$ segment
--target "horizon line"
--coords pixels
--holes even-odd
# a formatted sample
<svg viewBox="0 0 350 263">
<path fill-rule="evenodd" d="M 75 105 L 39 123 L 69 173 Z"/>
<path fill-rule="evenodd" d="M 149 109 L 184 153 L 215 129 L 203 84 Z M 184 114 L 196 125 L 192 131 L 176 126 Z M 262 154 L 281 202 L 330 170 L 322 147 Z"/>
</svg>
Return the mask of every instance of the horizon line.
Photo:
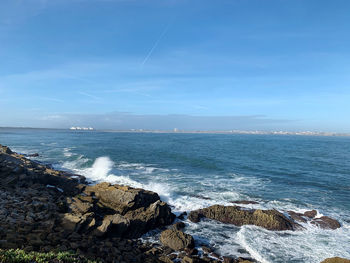
<svg viewBox="0 0 350 263">
<path fill-rule="evenodd" d="M 268 131 L 258 130 L 236 130 L 232 129 L 228 130 L 183 130 L 175 128 L 173 130 L 165 129 L 145 129 L 141 128 L 129 129 L 99 129 L 93 128 L 93 130 L 73 130 L 69 128 L 59 128 L 37 127 L 13 126 L 0 126 L 0 129 L 25 129 L 48 130 L 68 130 L 72 132 L 109 132 L 132 133 L 156 133 L 189 134 L 236 134 L 259 135 L 286 135 L 309 136 L 332 136 L 345 137 L 350 136 L 350 133 L 346 132 L 334 132 L 312 131 L 294 131 L 272 130 Z"/>
</svg>

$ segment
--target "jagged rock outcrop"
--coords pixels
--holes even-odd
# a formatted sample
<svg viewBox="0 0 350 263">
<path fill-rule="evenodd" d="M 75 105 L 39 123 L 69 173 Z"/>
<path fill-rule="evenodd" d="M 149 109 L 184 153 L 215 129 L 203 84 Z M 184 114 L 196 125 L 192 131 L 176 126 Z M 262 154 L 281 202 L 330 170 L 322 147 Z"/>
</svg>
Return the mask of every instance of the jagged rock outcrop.
<svg viewBox="0 0 350 263">
<path fill-rule="evenodd" d="M 1 178 L 0 183 L 0 187 L 5 188 L 23 187 L 24 188 L 34 184 L 38 184 L 55 188 L 56 190 L 63 191 L 65 195 L 73 195 L 79 193 L 85 182 L 85 178 L 83 176 L 55 170 L 46 165 L 31 161 L 23 155 L 12 152 L 7 146 L 0 145 L 0 174 Z"/>
<path fill-rule="evenodd" d="M 194 248 L 194 240 L 192 236 L 183 232 L 179 230 L 173 229 L 168 229 L 164 231 L 163 231 L 160 236 L 160 240 L 162 243 L 164 245 L 178 251 L 183 250 L 186 248 Z"/>
<path fill-rule="evenodd" d="M 332 258 L 328 258 L 322 261 L 321 263 L 350 263 L 350 260 L 348 259 L 338 257 L 334 257 Z"/>
<path fill-rule="evenodd" d="M 78 197 L 68 198 L 68 211 L 62 219 L 62 223 L 67 226 L 67 221 L 74 222 L 74 229 L 81 232 L 89 231 L 98 236 L 106 236 L 134 238 L 139 237 L 150 230 L 165 225 L 171 224 L 175 217 L 166 203 L 161 201 L 158 194 L 150 191 L 106 183 L 102 183 L 92 186 L 86 186 Z"/>
<path fill-rule="evenodd" d="M 304 213 L 299 213 L 292 211 L 287 211 L 288 217 L 276 210 L 247 209 L 239 206 L 230 206 L 214 205 L 206 208 L 193 211 L 189 214 L 188 219 L 193 222 L 199 222 L 203 218 L 207 218 L 219 221 L 225 223 L 233 224 L 238 226 L 247 225 L 255 225 L 271 230 L 279 231 L 284 230 L 294 230 L 303 229 L 303 227 L 296 222 L 300 222 L 304 223 L 309 222 L 313 224 L 325 229 L 336 229 L 341 227 L 340 223 L 336 220 L 327 216 L 323 216 L 319 218 L 314 218 L 317 214 L 316 210 L 307 211 Z"/>
<path fill-rule="evenodd" d="M 316 218 L 317 212 L 316 210 L 310 210 L 312 211 L 307 211 L 303 213 L 299 213 L 292 211 L 287 211 L 287 212 L 292 219 L 296 221 L 302 222 L 304 223 L 309 222 L 312 224 L 316 225 L 321 228 L 326 229 L 331 229 L 333 230 L 341 227 L 340 223 L 336 220 L 327 216 L 323 216 L 318 218 Z"/>
<path fill-rule="evenodd" d="M 158 194 L 144 190 L 103 183 L 95 186 L 86 186 L 84 177 L 54 170 L 48 166 L 29 160 L 22 155 L 12 152 L 8 147 L 0 146 L 0 249 L 22 248 L 28 251 L 60 251 L 73 250 L 92 258 L 102 258 L 104 262 L 164 262 L 159 259 L 165 252 L 160 248 L 156 248 L 128 238 L 138 237 L 149 230 L 172 223 L 174 217 L 168 205 L 160 200 Z M 153 249 L 160 252 L 152 253 Z"/>
<path fill-rule="evenodd" d="M 340 223 L 336 220 L 327 216 L 323 216 L 319 218 L 315 218 L 311 221 L 311 225 L 312 224 L 319 226 L 320 228 L 327 229 L 331 229 L 333 230 L 341 227 Z"/>
<path fill-rule="evenodd" d="M 295 230 L 300 227 L 300 225 L 289 219 L 281 213 L 276 210 L 247 209 L 237 206 L 230 206 L 214 205 L 207 208 L 192 211 L 187 218 L 193 222 L 199 222 L 201 218 L 207 218 L 219 221 L 223 223 L 227 223 L 232 224 L 239 226 L 246 225 L 254 225 L 259 226 L 265 228 L 269 230 Z"/>
</svg>

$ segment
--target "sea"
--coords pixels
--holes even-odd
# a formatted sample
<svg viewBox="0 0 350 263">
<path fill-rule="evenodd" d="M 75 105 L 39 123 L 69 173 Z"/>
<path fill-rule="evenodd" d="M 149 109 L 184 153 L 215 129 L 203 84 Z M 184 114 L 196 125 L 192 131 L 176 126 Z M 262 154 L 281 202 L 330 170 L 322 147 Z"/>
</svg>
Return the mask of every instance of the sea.
<svg viewBox="0 0 350 263">
<path fill-rule="evenodd" d="M 300 231 L 270 231 L 259 227 L 248 225 L 240 227 L 208 220 L 197 223 L 193 223 L 186 219 L 186 232 L 194 236 L 197 246 L 206 245 L 215 248 L 220 255 L 250 257 L 261 263 L 274 262 L 295 263 L 300 262 L 317 263 L 326 258 L 336 256 L 350 258 L 350 137 L 274 135 L 163 133 L 150 133 L 37 129 L 0 128 L 0 143 L 9 146 L 14 151 L 25 154 L 39 153 L 39 157 L 30 158 L 51 165 L 57 169 L 64 170 L 83 175 L 93 184 L 103 181 L 147 189 L 157 192 L 161 198 L 171 206 L 173 212 L 178 215 L 182 213 L 216 204 L 233 205 L 231 201 L 242 200 L 258 201 L 258 204 L 241 205 L 247 208 L 276 209 L 282 212 L 289 210 L 303 212 L 313 209 L 317 210 L 317 217 L 324 215 L 337 219 L 341 224 L 341 228 L 334 230 L 325 230 L 309 223 L 302 223 L 305 229 Z M 156 242 L 159 231 L 152 231 L 141 238 L 151 242 Z"/>
</svg>

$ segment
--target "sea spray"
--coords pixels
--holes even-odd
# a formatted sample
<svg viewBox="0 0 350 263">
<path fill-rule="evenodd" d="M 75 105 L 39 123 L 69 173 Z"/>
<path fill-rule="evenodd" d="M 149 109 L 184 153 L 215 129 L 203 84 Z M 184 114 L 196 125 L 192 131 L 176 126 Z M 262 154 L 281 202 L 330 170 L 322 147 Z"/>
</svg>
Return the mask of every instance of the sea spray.
<svg viewBox="0 0 350 263">
<path fill-rule="evenodd" d="M 94 180 L 95 181 L 101 181 L 105 180 L 108 175 L 112 169 L 114 165 L 114 163 L 109 157 L 103 156 L 105 157 L 98 157 L 94 162 L 90 171 L 90 179 Z"/>
</svg>

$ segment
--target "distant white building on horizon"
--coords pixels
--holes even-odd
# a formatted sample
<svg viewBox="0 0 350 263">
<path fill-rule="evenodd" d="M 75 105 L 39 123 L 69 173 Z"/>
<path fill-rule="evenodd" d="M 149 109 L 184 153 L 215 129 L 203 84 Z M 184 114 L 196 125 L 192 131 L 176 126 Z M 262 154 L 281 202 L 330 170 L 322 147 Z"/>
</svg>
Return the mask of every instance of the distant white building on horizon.
<svg viewBox="0 0 350 263">
<path fill-rule="evenodd" d="M 90 127 L 82 127 L 76 126 L 78 127 L 73 126 L 69 129 L 72 130 L 94 130 L 94 128 Z"/>
</svg>

